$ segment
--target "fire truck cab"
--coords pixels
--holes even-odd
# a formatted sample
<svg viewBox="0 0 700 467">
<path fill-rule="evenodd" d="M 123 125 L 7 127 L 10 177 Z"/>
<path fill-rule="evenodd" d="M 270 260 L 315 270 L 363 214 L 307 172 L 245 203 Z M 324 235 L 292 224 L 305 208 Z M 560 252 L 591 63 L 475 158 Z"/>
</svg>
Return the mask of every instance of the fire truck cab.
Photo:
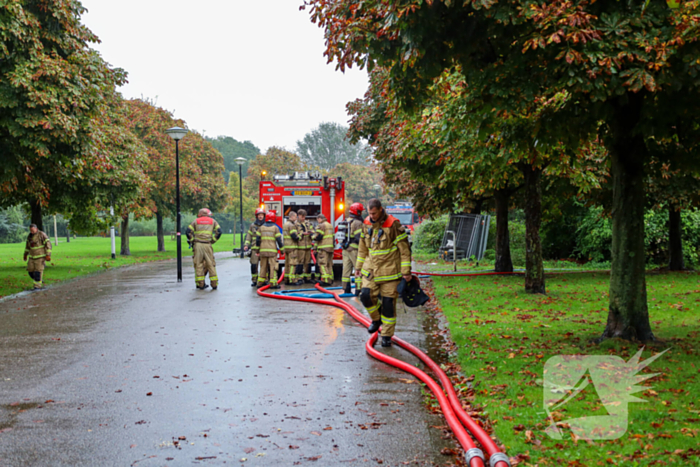
<svg viewBox="0 0 700 467">
<path fill-rule="evenodd" d="M 269 211 L 275 211 L 277 215 L 276 222 L 281 229 L 288 215 L 292 211 L 296 212 L 300 209 L 306 210 L 307 214 L 306 219 L 316 227 L 317 217 L 321 212 L 325 215 L 337 234 L 338 225 L 345 219 L 345 183 L 341 177 L 334 178 L 323 176 L 317 172 L 296 172 L 290 175 L 274 175 L 272 180 L 263 180 L 259 182 L 259 200 L 260 206 Z M 334 275 L 338 278 L 342 273 L 342 248 L 335 235 L 334 240 Z M 278 259 L 285 259 L 281 252 Z"/>
<path fill-rule="evenodd" d="M 387 213 L 399 220 L 404 227 L 408 230 L 409 238 L 409 243 L 412 243 L 413 236 L 416 226 L 420 224 L 422 221 L 421 217 L 416 213 L 412 204 L 407 202 L 396 202 L 396 204 L 392 206 L 387 206 L 385 209 Z"/>
</svg>

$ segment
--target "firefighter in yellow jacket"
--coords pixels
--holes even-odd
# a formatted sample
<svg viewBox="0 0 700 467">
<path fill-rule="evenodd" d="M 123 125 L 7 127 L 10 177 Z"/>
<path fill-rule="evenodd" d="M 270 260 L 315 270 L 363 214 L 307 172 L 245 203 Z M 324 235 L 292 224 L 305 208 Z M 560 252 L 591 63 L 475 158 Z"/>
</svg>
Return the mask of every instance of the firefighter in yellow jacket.
<svg viewBox="0 0 700 467">
<path fill-rule="evenodd" d="M 334 234 L 334 229 L 326 219 L 325 214 L 319 214 L 317 218 L 318 220 L 315 237 L 317 253 L 317 263 L 320 268 L 321 274 L 321 286 L 331 286 L 334 278 L 333 273 Z"/>
<path fill-rule="evenodd" d="M 290 211 L 288 215 L 287 222 L 284 223 L 283 230 L 283 239 L 285 259 L 285 267 L 284 267 L 286 283 L 292 285 L 296 284 L 297 280 L 296 272 L 297 256 L 299 237 L 296 223 L 297 215 L 295 211 Z"/>
<path fill-rule="evenodd" d="M 397 287 L 403 277 L 409 283 L 412 277 L 411 270 L 411 250 L 408 241 L 408 236 L 399 220 L 387 214 L 378 199 L 371 199 L 368 206 L 369 216 L 365 219 L 358 252 L 356 277 L 363 277 L 360 299 L 370 314 L 372 323 L 368 331 L 374 334 L 381 326 L 382 346 L 390 348 L 396 325 L 396 305 L 398 297 Z M 366 259 L 369 264 L 364 265 Z"/>
<path fill-rule="evenodd" d="M 266 215 L 264 224 L 258 230 L 256 243 L 259 248 L 260 262 L 260 273 L 258 277 L 258 289 L 269 283 L 272 289 L 279 289 L 280 287 L 277 282 L 277 258 L 278 250 L 283 248 L 282 236 L 276 223 L 276 215 L 275 211 L 269 211 Z"/>
<path fill-rule="evenodd" d="M 311 251 L 313 244 L 313 240 L 314 230 L 312 226 L 306 219 L 307 211 L 303 209 L 299 209 L 297 213 L 298 217 L 296 224 L 297 230 L 299 237 L 297 253 L 297 262 L 296 271 L 297 283 L 294 285 L 300 285 L 303 283 L 311 283 Z"/>
<path fill-rule="evenodd" d="M 37 224 L 30 224 L 30 232 L 27 238 L 24 254 L 24 260 L 28 261 L 27 266 L 28 275 L 34 280 L 33 286 L 34 290 L 43 288 L 43 273 L 46 261 L 51 261 L 51 242 L 48 236 L 43 232 L 38 230 Z"/>
<path fill-rule="evenodd" d="M 351 204 L 349 211 L 348 228 L 345 240 L 343 244 L 343 265 L 342 280 L 345 293 L 351 293 L 352 271 L 356 268 L 358 248 L 363 228 L 362 214 L 364 207 L 360 202 Z M 359 296 L 361 287 L 358 279 L 356 283 L 355 295 Z"/>
<path fill-rule="evenodd" d="M 221 237 L 222 231 L 218 223 L 211 217 L 211 212 L 208 208 L 199 209 L 198 216 L 187 228 L 185 232 L 187 238 L 193 249 L 193 259 L 195 270 L 195 280 L 197 289 L 205 290 L 208 286 L 205 281 L 208 272 L 212 289 L 216 290 L 218 286 L 218 278 L 216 270 L 216 264 L 212 245 Z"/>
<path fill-rule="evenodd" d="M 256 243 L 257 239 L 257 231 L 264 223 L 266 214 L 264 208 L 257 208 L 255 212 L 256 220 L 250 226 L 245 239 L 244 246 L 244 252 L 251 250 L 250 259 L 252 282 L 250 286 L 257 287 L 259 266 L 259 248 Z"/>
</svg>

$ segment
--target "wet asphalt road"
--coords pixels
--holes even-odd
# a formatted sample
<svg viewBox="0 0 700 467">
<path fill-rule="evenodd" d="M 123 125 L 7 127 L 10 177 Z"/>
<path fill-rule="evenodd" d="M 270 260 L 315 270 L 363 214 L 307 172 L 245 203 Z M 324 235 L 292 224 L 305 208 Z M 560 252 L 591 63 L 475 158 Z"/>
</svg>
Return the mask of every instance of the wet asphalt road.
<svg viewBox="0 0 700 467">
<path fill-rule="evenodd" d="M 424 408 L 419 384 L 411 376 L 371 359 L 363 350 L 368 333 L 337 308 L 260 298 L 250 286 L 248 261 L 224 258 L 219 256 L 220 290 L 195 291 L 191 265 L 186 262 L 184 282 L 176 283 L 174 261 L 147 264 L 112 271 L 0 301 L 0 466 L 31 466 L 324 465 L 443 465 L 451 461 L 439 452 L 454 445 L 432 426 L 446 424 Z M 425 349 L 423 313 L 399 311 L 398 335 Z M 410 362 L 417 362 L 402 350 L 394 347 L 387 352 Z"/>
</svg>

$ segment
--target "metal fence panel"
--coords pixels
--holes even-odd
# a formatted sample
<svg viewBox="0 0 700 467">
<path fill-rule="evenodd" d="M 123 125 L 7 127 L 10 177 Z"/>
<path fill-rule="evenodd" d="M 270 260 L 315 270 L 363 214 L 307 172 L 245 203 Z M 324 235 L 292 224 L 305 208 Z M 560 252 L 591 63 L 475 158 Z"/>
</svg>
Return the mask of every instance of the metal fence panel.
<svg viewBox="0 0 700 467">
<path fill-rule="evenodd" d="M 452 213 L 450 217 L 443 239 L 440 249 L 440 254 L 446 254 L 450 260 L 455 252 L 457 259 L 461 259 L 475 257 L 477 261 L 482 260 L 487 245 L 488 231 L 490 224 L 490 216 L 474 215 L 476 214 Z"/>
</svg>

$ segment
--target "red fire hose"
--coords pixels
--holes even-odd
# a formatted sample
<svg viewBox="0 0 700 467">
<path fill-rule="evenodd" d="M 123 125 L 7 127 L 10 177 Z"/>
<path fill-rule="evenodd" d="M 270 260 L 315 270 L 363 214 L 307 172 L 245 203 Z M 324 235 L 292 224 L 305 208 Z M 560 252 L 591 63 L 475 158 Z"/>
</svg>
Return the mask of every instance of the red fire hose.
<svg viewBox="0 0 700 467">
<path fill-rule="evenodd" d="M 423 352 L 414 346 L 396 337 L 392 339 L 399 346 L 413 353 L 431 369 L 438 377 L 447 392 L 447 397 L 440 386 L 425 372 L 411 365 L 375 350 L 374 345 L 378 337 L 378 333 L 374 333 L 366 344 L 366 350 L 372 357 L 410 373 L 426 384 L 438 401 L 448 424 L 465 451 L 467 464 L 471 467 L 482 467 L 486 465 L 482 451 L 476 447 L 465 428 L 466 427 L 486 450 L 489 457 L 489 464 L 493 467 L 510 467 L 509 457 L 502 453 L 488 435 L 464 410 L 451 382 L 443 370 Z M 342 308 L 367 328 L 371 324 L 370 319 L 361 314 L 355 307 L 341 300 L 337 293 L 326 290 L 316 284 L 316 289 L 334 296 L 335 301 L 331 300 L 273 294 L 265 292 L 269 285 L 258 289 L 258 294 L 264 297 L 313 303 Z M 282 281 L 284 274 L 278 280 Z"/>
</svg>

